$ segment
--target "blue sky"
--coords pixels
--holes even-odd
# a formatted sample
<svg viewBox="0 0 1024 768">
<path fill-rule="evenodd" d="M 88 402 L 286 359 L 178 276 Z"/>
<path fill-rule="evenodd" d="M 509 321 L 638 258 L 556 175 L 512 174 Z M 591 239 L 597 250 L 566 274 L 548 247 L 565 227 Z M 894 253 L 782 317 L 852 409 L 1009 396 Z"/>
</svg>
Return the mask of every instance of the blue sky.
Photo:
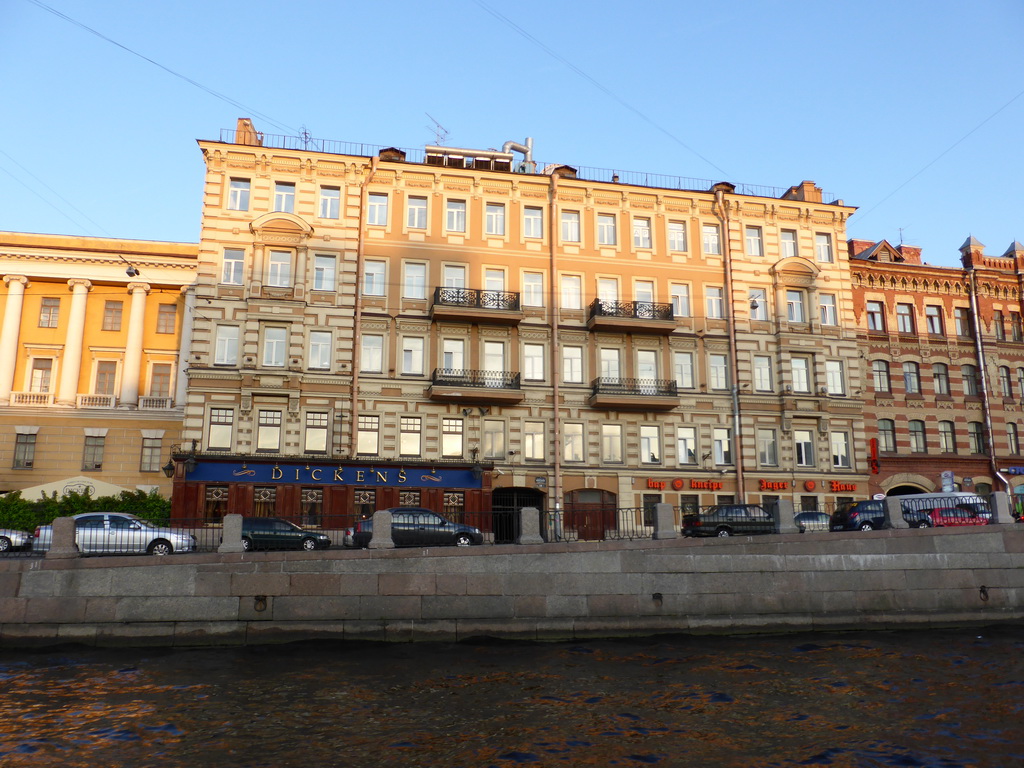
<svg viewBox="0 0 1024 768">
<path fill-rule="evenodd" d="M 859 210 L 849 224 L 850 237 L 914 244 L 923 247 L 925 262 L 955 266 L 960 244 L 972 234 L 995 256 L 1024 236 L 1022 213 L 1024 86 L 1019 50 L 1024 24 L 1021 0 L 928 0 L 664 2 L 438 0 L 193 2 L 144 3 L 137 0 L 46 0 L 45 5 L 125 47 L 116 46 L 30 0 L 0 0 L 0 229 L 176 241 L 198 240 L 203 166 L 195 139 L 212 139 L 246 115 L 264 132 L 408 147 L 434 143 L 432 117 L 445 127 L 448 145 L 485 148 L 533 136 L 537 160 L 783 187 L 809 179 Z"/>
</svg>

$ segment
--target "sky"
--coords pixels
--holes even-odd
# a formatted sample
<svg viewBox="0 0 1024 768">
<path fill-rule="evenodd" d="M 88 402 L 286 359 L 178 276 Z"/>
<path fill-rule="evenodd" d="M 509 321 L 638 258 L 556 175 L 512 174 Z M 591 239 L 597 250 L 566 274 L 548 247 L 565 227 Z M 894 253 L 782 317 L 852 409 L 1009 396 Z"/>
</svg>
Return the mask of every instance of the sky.
<svg viewBox="0 0 1024 768">
<path fill-rule="evenodd" d="M 995 257 L 1024 236 L 1024 141 L 1024 72 L 1019 53 L 1024 24 L 1022 0 L 863 0 L 837 3 L 818 0 L 653 1 L 494 0 L 238 1 L 0 0 L 0 230 L 186 242 L 199 240 L 203 165 L 196 139 L 216 139 L 245 115 L 261 132 L 410 148 L 435 143 L 440 125 L 450 147 L 493 148 L 532 136 L 537 161 L 785 188 L 807 179 L 858 210 L 847 225 L 850 238 L 921 246 L 927 263 L 956 267 L 961 244 L 972 235 Z"/>
</svg>

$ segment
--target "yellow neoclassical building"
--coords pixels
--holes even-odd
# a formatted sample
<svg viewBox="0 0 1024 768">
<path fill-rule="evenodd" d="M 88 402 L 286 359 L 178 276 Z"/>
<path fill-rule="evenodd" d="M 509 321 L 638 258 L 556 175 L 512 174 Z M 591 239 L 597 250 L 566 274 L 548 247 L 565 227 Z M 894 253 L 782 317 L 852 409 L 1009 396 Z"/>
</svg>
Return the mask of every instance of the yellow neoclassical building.
<svg viewBox="0 0 1024 768">
<path fill-rule="evenodd" d="M 189 348 L 194 304 L 192 288 L 197 270 L 197 244 L 0 232 L 0 491 L 22 490 L 27 498 L 37 498 L 40 492 L 89 489 L 99 495 L 137 489 L 170 493 L 170 480 L 160 471 L 180 438 L 186 382 L 181 351 Z"/>
</svg>

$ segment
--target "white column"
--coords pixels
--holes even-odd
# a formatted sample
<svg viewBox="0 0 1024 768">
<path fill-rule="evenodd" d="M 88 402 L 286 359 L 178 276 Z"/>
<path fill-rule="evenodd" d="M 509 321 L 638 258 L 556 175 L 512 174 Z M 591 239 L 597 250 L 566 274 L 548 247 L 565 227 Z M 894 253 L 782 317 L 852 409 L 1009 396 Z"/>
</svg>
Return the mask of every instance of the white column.
<svg viewBox="0 0 1024 768">
<path fill-rule="evenodd" d="M 174 406 L 182 409 L 186 401 L 187 385 L 188 381 L 187 374 L 190 359 L 194 320 L 195 314 L 194 310 L 196 298 L 194 286 L 186 286 L 181 289 L 185 299 L 177 370 L 176 384 L 174 396 Z"/>
<path fill-rule="evenodd" d="M 91 281 L 84 279 L 70 279 L 67 284 L 72 291 L 71 305 L 61 365 L 57 404 L 72 407 L 76 406 L 76 402 L 82 357 L 88 292 L 91 288 Z"/>
<path fill-rule="evenodd" d="M 29 282 L 26 276 L 6 275 L 3 279 L 8 288 L 6 304 L 0 334 L 0 405 L 8 405 L 13 387 L 25 288 Z"/>
<path fill-rule="evenodd" d="M 120 405 L 134 407 L 138 405 L 145 321 L 146 301 L 150 286 L 145 283 L 130 283 L 127 288 L 131 296 L 129 323 L 123 366 L 120 400 Z"/>
</svg>

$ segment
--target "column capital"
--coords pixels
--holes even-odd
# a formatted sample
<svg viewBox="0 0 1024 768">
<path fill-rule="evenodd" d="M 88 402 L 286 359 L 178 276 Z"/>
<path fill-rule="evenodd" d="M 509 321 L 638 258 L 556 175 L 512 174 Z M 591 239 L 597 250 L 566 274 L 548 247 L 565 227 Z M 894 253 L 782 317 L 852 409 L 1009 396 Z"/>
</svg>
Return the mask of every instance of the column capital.
<svg viewBox="0 0 1024 768">
<path fill-rule="evenodd" d="M 151 289 L 150 284 L 141 282 L 133 282 L 128 284 L 127 289 L 130 294 L 134 293 L 136 291 L 142 291 L 148 294 Z"/>
<path fill-rule="evenodd" d="M 82 278 L 72 278 L 67 281 L 67 284 L 71 290 L 75 290 L 79 288 L 85 288 L 86 291 L 91 290 L 92 284 L 90 280 Z"/>
<path fill-rule="evenodd" d="M 195 293 L 196 288 L 195 284 L 191 284 L 187 285 L 183 285 L 180 289 L 180 294 L 187 297 L 189 293 Z"/>
<path fill-rule="evenodd" d="M 29 283 L 28 277 L 21 275 L 6 275 L 2 278 L 5 285 L 9 285 L 12 283 L 19 283 L 24 287 L 28 287 Z"/>
</svg>

